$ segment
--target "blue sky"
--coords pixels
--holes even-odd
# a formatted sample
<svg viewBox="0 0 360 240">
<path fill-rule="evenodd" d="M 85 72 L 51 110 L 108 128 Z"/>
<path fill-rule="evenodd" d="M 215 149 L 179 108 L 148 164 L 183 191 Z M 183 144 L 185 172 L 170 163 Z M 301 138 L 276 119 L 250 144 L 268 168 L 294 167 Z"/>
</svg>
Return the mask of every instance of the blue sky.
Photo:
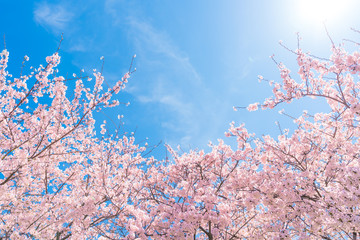
<svg viewBox="0 0 360 240">
<path fill-rule="evenodd" d="M 296 73 L 295 56 L 278 45 L 279 39 L 294 50 L 298 44 L 295 32 L 299 32 L 302 38 L 301 45 L 304 49 L 318 56 L 328 56 L 330 43 L 319 17 L 327 13 L 326 25 L 332 38 L 339 44 L 345 37 L 360 42 L 360 34 L 354 33 L 350 28 L 360 29 L 359 4 L 354 1 L 338 1 L 337 3 L 325 4 L 321 0 L 319 6 L 306 4 L 307 0 L 297 1 L 293 0 L 206 1 L 144 1 L 134 0 L 130 1 L 112 0 L 97 1 L 91 0 L 31 1 L 1 0 L 1 35 L 5 35 L 7 48 L 10 52 L 9 70 L 16 76 L 20 69 L 23 56 L 27 54 L 30 58 L 29 65 L 36 66 L 44 62 L 46 57 L 55 51 L 59 42 L 61 33 L 65 33 L 61 49 L 62 62 L 59 68 L 62 74 L 79 73 L 80 69 L 90 72 L 101 67 L 100 57 L 105 56 L 104 75 L 110 85 L 115 83 L 128 69 L 132 56 L 136 54 L 135 66 L 138 70 L 132 76 L 126 90 L 118 96 L 121 101 L 132 103 L 127 107 L 120 107 L 106 114 L 114 120 L 119 113 L 124 115 L 125 128 L 130 132 L 136 130 L 136 137 L 139 142 L 147 137 L 151 145 L 161 140 L 173 146 L 181 145 L 182 149 L 197 148 L 205 148 L 209 140 L 214 141 L 219 138 L 223 138 L 230 122 L 245 123 L 250 132 L 255 132 L 259 137 L 263 134 L 279 134 L 275 121 L 279 121 L 283 127 L 291 127 L 291 121 L 277 112 L 283 108 L 291 114 L 299 114 L 300 109 L 319 110 L 326 109 L 323 104 L 308 100 L 296 102 L 288 107 L 284 106 L 271 111 L 248 112 L 244 110 L 233 112 L 233 106 L 245 106 L 254 102 L 260 102 L 271 95 L 271 88 L 265 83 L 259 83 L 256 76 L 261 75 L 268 79 L 279 80 L 279 74 L 275 65 L 268 56 L 275 54 L 276 59 L 291 67 Z M 104 116 L 98 115 L 99 126 Z"/>
</svg>

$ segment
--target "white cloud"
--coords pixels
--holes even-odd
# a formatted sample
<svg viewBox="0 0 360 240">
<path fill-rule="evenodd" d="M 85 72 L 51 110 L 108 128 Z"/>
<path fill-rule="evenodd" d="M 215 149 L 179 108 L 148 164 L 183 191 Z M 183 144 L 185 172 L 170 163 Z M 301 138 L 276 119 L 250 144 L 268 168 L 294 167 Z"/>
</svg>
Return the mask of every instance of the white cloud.
<svg viewBox="0 0 360 240">
<path fill-rule="evenodd" d="M 206 87 L 203 83 L 201 78 L 192 64 L 187 54 L 180 50 L 174 42 L 170 39 L 166 33 L 159 30 L 154 27 L 148 22 L 141 21 L 134 17 L 129 17 L 126 22 L 131 30 L 129 34 L 134 43 L 136 52 L 139 57 L 137 60 L 138 65 L 147 69 L 143 71 L 150 71 L 151 75 L 143 77 L 137 75 L 136 86 L 130 87 L 132 94 L 137 97 L 138 101 L 148 104 L 154 103 L 162 105 L 167 112 L 168 118 L 161 124 L 166 133 L 166 140 L 168 144 L 176 143 L 186 147 L 193 141 L 193 137 L 198 134 L 201 128 L 202 115 L 200 114 L 199 109 L 203 109 L 202 105 L 205 98 Z"/>
<path fill-rule="evenodd" d="M 151 94 L 138 95 L 137 99 L 143 103 L 159 103 L 165 106 L 167 106 L 170 111 L 175 113 L 179 115 L 184 119 L 189 119 L 191 115 L 193 108 L 194 107 L 192 103 L 187 101 L 183 99 L 181 92 L 176 89 L 166 87 L 165 78 L 158 78 L 152 85 Z M 176 129 L 175 127 L 171 129 Z"/>
<path fill-rule="evenodd" d="M 181 114 L 186 112 L 187 114 L 191 105 L 186 97 L 186 92 L 191 92 L 202 85 L 202 81 L 200 76 L 190 62 L 189 58 L 185 53 L 181 52 L 178 48 L 165 33 L 159 31 L 150 24 L 146 22 L 142 22 L 132 17 L 127 21 L 132 31 L 131 35 L 134 40 L 136 51 L 141 58 L 142 64 L 148 66 L 150 69 L 153 65 L 155 69 L 160 70 L 159 72 L 155 72 L 151 79 L 146 79 L 146 81 L 151 81 L 151 84 L 141 84 L 139 85 L 144 91 L 146 87 L 152 88 L 142 92 L 139 88 L 140 93 L 139 100 L 143 102 L 158 102 L 170 106 Z"/>
<path fill-rule="evenodd" d="M 85 44 L 83 44 L 80 42 L 76 44 L 73 44 L 69 49 L 69 51 L 80 52 L 86 52 L 88 50 Z"/>
<path fill-rule="evenodd" d="M 178 47 L 174 44 L 172 42 L 166 34 L 156 29 L 150 24 L 146 22 L 140 21 L 132 16 L 128 21 L 130 26 L 133 31 L 133 36 L 135 40 L 136 47 L 141 51 L 145 49 L 152 54 L 159 54 L 166 58 L 172 60 L 174 65 L 184 73 L 188 75 L 188 76 L 191 81 L 195 81 L 199 84 L 201 84 L 201 78 L 195 69 L 190 62 L 189 57 L 178 49 Z"/>
<path fill-rule="evenodd" d="M 38 3 L 34 11 L 34 20 L 43 27 L 51 31 L 56 34 L 57 34 L 65 30 L 69 23 L 73 17 L 73 13 L 68 10 L 64 5 L 58 4 L 49 4 L 45 2 L 43 2 L 39 4 Z"/>
<path fill-rule="evenodd" d="M 117 80 L 128 69 L 121 69 L 115 62 L 122 58 L 136 54 L 135 65 L 138 69 L 127 85 L 126 91 L 136 98 L 137 102 L 141 102 L 145 110 L 149 106 L 157 108 L 150 114 L 143 116 L 144 120 L 148 118 L 156 124 L 160 122 L 162 128 L 157 134 L 166 142 L 173 146 L 180 144 L 185 147 L 206 145 L 208 140 L 219 132 L 217 123 L 219 116 L 215 116 L 219 111 L 214 109 L 219 105 L 216 99 L 216 93 L 210 90 L 192 63 L 191 56 L 178 47 L 182 43 L 176 43 L 177 39 L 172 39 L 166 30 L 146 19 L 146 15 L 141 13 L 141 8 L 132 6 L 131 11 L 127 11 L 129 6 L 120 0 L 107 0 L 101 3 L 97 2 L 99 13 L 94 15 L 86 15 L 79 6 L 86 5 L 83 1 L 77 3 L 64 0 L 60 4 L 44 3 L 38 5 L 34 11 L 34 18 L 37 23 L 55 34 L 65 31 L 67 50 L 79 55 L 73 63 L 82 68 L 86 62 L 85 70 L 94 64 L 94 56 L 98 55 L 96 59 L 102 55 L 106 56 L 105 76 L 109 83 Z M 117 44 L 123 42 L 124 38 L 128 38 L 129 44 L 128 54 L 121 56 L 123 45 Z M 90 28 L 85 27 L 90 23 L 99 24 Z M 97 29 L 95 35 L 93 29 Z"/>
<path fill-rule="evenodd" d="M 127 20 L 131 30 L 130 37 L 134 43 L 138 58 L 137 62 L 139 69 L 146 68 L 147 75 L 141 80 L 142 76 L 136 76 L 136 85 L 131 92 L 140 102 L 148 104 L 154 103 L 161 104 L 166 110 L 166 117 L 161 124 L 164 130 L 164 139 L 166 143 L 173 147 L 180 145 L 182 149 L 201 148 L 206 148 L 209 140 L 215 140 L 220 137 L 223 137 L 223 132 L 227 129 L 227 125 L 222 123 L 227 122 L 228 112 L 232 112 L 232 106 L 229 102 L 228 108 L 224 108 L 228 99 L 226 96 L 221 97 L 218 89 L 210 89 L 208 83 L 205 82 L 192 64 L 191 59 L 187 54 L 179 49 L 166 32 L 157 29 L 148 22 L 144 22 L 134 17 Z M 248 67 L 243 71 L 243 77 L 248 73 Z"/>
</svg>

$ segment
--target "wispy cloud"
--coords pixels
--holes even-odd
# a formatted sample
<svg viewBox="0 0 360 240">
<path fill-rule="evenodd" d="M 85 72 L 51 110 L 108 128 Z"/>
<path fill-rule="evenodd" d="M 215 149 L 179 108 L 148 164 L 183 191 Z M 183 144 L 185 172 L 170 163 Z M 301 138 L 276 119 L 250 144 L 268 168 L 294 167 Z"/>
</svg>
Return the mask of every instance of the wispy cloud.
<svg viewBox="0 0 360 240">
<path fill-rule="evenodd" d="M 178 48 L 167 35 L 167 34 L 156 29 L 152 25 L 147 22 L 141 21 L 133 17 L 128 19 L 128 22 L 134 34 L 133 35 L 137 49 L 143 51 L 145 48 L 148 53 L 162 55 L 163 58 L 167 58 L 173 61 L 173 63 L 177 68 L 181 69 L 184 73 L 189 74 L 189 78 L 191 78 L 191 81 L 196 81 L 197 83 L 201 83 L 201 78 L 191 63 L 188 56 L 180 50 Z"/>
<path fill-rule="evenodd" d="M 109 83 L 119 79 L 127 69 L 119 68 L 119 65 L 126 65 L 132 55 L 136 53 L 135 65 L 138 70 L 130 80 L 125 90 L 134 98 L 129 101 L 139 103 L 130 106 L 136 106 L 136 112 L 127 119 L 132 119 L 131 124 L 136 125 L 144 123 L 154 126 L 146 130 L 172 146 L 180 145 L 185 148 L 192 147 L 205 147 L 209 139 L 213 140 L 222 136 L 223 131 L 219 126 L 227 127 L 224 118 L 227 114 L 224 107 L 227 97 L 221 97 L 221 84 L 214 90 L 209 79 L 205 82 L 192 61 L 192 56 L 181 48 L 181 43 L 167 32 L 167 25 L 154 22 L 144 12 L 139 1 L 129 2 L 121 0 L 106 0 L 102 2 L 91 0 L 92 4 L 88 4 L 83 0 L 72 2 L 68 0 L 61 0 L 61 4 L 52 4 L 44 2 L 37 5 L 34 11 L 34 18 L 36 22 L 56 35 L 64 30 L 66 39 L 63 46 L 68 51 L 75 55 L 73 64 L 82 68 L 89 69 L 94 68 L 94 61 L 101 56 L 105 56 L 106 62 L 104 70 L 104 75 Z M 85 12 L 85 8 L 96 3 L 96 11 Z M 228 104 L 231 112 L 232 104 Z"/>
<path fill-rule="evenodd" d="M 181 116 L 185 119 L 189 119 L 193 110 L 193 103 L 184 100 L 181 92 L 175 89 L 167 88 L 165 83 L 166 79 L 162 78 L 158 78 L 156 82 L 152 84 L 152 90 L 151 94 L 144 95 L 139 95 L 137 98 L 140 102 L 145 103 L 159 103 L 166 106 L 173 112 Z"/>
<path fill-rule="evenodd" d="M 206 88 L 203 83 L 201 77 L 191 63 L 187 54 L 180 50 L 167 34 L 157 29 L 148 22 L 141 21 L 133 17 L 127 20 L 131 30 L 131 38 L 133 39 L 139 60 L 138 65 L 146 68 L 152 74 L 139 82 L 136 87 L 132 89 L 134 94 L 140 102 L 148 104 L 151 103 L 160 104 L 166 109 L 168 117 L 166 121 L 162 123 L 162 126 L 167 133 L 166 140 L 170 143 L 188 146 L 190 142 L 196 143 L 193 138 L 200 131 L 201 125 L 199 113 L 198 109 L 201 108 L 201 99 L 206 93 Z"/>
<path fill-rule="evenodd" d="M 72 20 L 73 16 L 73 13 L 68 10 L 70 9 L 66 8 L 62 3 L 56 4 L 50 4 L 46 2 L 42 2 L 42 3 L 37 4 L 34 11 L 34 20 L 43 27 L 51 31 L 56 34 L 57 34 L 65 30 L 68 25 L 68 23 Z"/>
</svg>

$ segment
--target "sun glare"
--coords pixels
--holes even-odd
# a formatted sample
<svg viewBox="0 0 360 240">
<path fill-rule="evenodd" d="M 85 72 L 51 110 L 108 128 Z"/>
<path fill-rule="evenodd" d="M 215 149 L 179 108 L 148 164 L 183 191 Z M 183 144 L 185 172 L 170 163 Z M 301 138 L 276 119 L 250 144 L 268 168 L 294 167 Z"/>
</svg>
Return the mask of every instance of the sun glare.
<svg viewBox="0 0 360 240">
<path fill-rule="evenodd" d="M 343 1 L 335 0 L 299 0 L 299 13 L 301 14 L 301 18 L 306 19 L 316 24 L 318 23 L 322 23 L 325 21 L 330 21 L 334 20 L 344 14 L 345 8 L 350 5 L 348 0 L 341 0 Z"/>
</svg>

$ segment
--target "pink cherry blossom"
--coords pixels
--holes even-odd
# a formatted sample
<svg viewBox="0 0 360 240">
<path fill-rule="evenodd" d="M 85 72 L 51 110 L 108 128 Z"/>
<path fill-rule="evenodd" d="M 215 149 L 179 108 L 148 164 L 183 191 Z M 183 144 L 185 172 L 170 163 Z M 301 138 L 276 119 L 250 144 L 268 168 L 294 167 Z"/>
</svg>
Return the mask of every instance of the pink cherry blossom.
<svg viewBox="0 0 360 240">
<path fill-rule="evenodd" d="M 5 50 L 0 53 L 0 140 L 1 144 L 0 161 L 0 238 L 9 239 L 229 239 L 356 239 L 360 229 L 360 203 L 359 173 L 360 132 L 359 128 L 360 52 L 347 53 L 342 47 L 332 47 L 330 58 L 316 58 L 298 49 L 293 52 L 299 68 L 292 71 L 279 62 L 279 81 L 270 82 L 273 95 L 260 103 L 249 104 L 248 110 L 271 109 L 281 104 L 289 104 L 295 99 L 309 97 L 326 99 L 329 111 L 312 113 L 305 111 L 300 116 L 294 117 L 295 129 L 285 130 L 277 137 L 266 135 L 258 137 L 248 131 L 244 124 L 231 123 L 225 137 L 233 138 L 236 144 L 228 145 L 220 138 L 217 143 L 209 143 L 210 151 L 194 150 L 187 152 L 178 152 L 168 146 L 169 157 L 162 160 L 147 156 L 146 149 L 136 144 L 134 133 L 121 135 L 106 133 L 106 122 L 100 125 L 100 135 L 95 132 L 97 128 L 93 113 L 101 108 L 117 106 L 120 102 L 113 96 L 123 89 L 131 74 L 131 69 L 112 87 L 103 89 L 104 76 L 94 70 L 94 85 L 78 76 L 73 90 L 66 85 L 66 78 L 57 74 L 57 67 L 60 63 L 60 55 L 56 53 L 46 58 L 46 66 L 35 67 L 33 73 L 15 78 L 6 71 L 10 53 Z"/>
</svg>

